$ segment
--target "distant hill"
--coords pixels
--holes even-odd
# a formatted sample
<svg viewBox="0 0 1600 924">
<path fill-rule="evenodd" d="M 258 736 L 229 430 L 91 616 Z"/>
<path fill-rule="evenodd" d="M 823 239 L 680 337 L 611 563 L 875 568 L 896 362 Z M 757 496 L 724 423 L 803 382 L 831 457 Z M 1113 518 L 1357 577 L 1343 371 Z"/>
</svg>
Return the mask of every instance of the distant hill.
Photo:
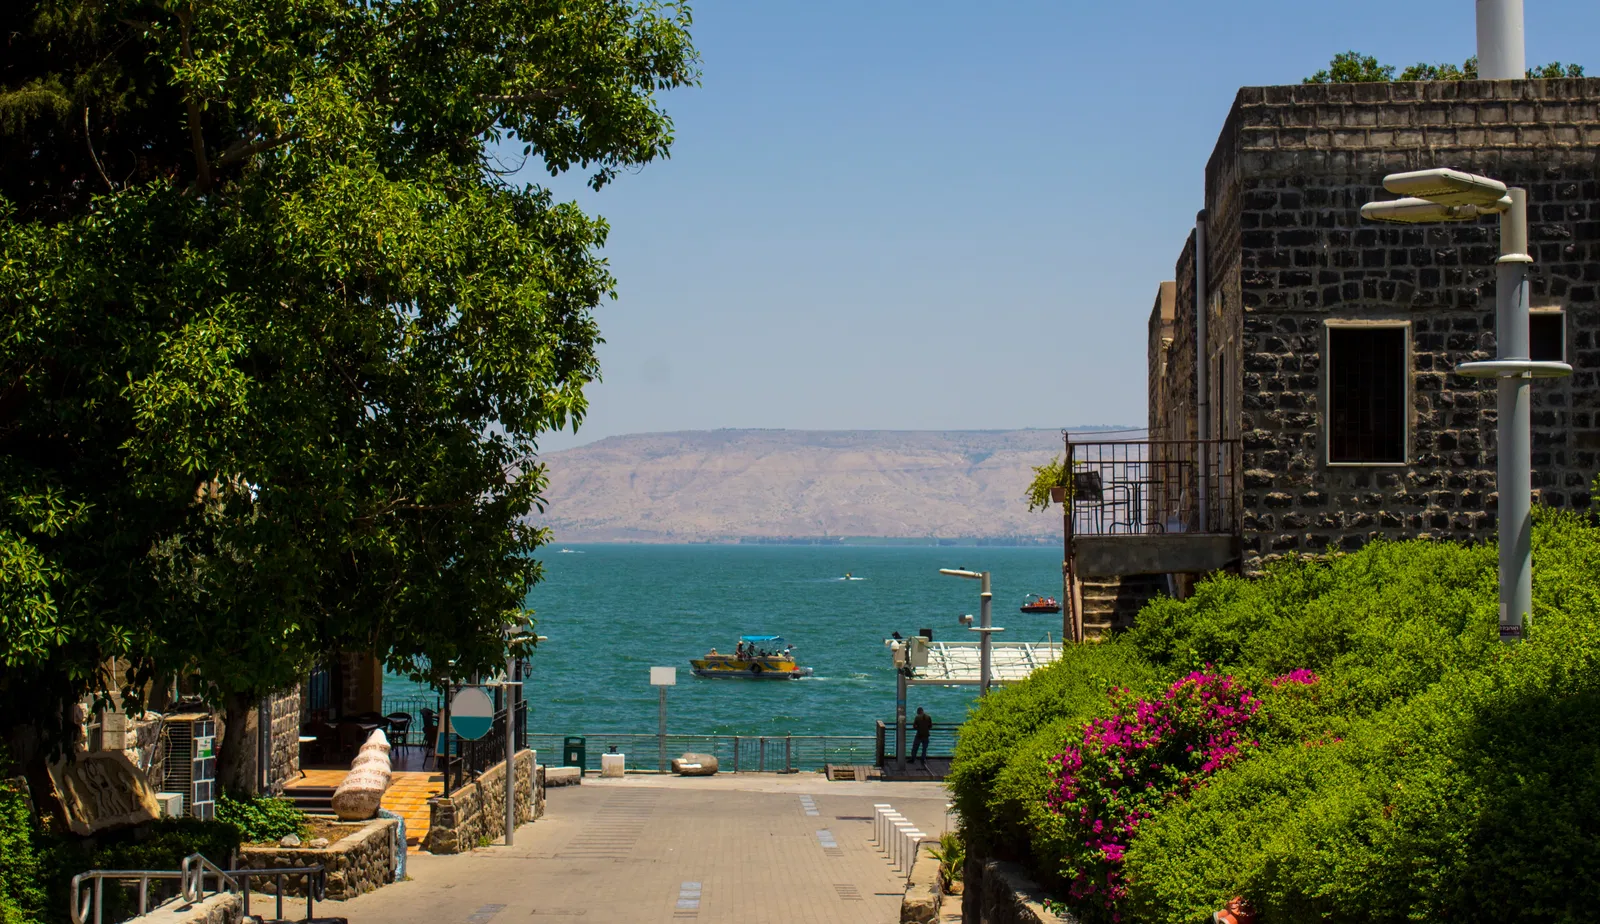
<svg viewBox="0 0 1600 924">
<path fill-rule="evenodd" d="M 618 436 L 542 456 L 550 475 L 547 511 L 537 522 L 553 529 L 555 542 L 604 541 L 691 542 L 791 536 L 955 537 L 1060 536 L 1060 512 L 1029 513 L 1022 495 L 1035 467 L 1061 455 L 1062 439 L 1059 429 L 997 431 L 846 431 L 746 430 L 689 431 Z"/>
</svg>

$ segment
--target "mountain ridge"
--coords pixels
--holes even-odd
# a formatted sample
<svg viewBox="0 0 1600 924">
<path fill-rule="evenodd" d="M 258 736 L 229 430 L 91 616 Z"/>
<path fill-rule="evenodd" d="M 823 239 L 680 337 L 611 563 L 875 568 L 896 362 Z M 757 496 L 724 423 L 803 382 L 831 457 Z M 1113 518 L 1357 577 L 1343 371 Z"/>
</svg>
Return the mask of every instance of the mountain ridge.
<svg viewBox="0 0 1600 924">
<path fill-rule="evenodd" d="M 1062 455 L 1061 429 L 975 430 L 838 430 L 722 429 L 620 435 L 540 456 L 549 473 L 545 512 L 533 521 L 552 530 L 552 541 L 710 542 L 797 536 L 854 536 L 908 539 L 941 538 L 1044 538 L 1061 535 L 1059 511 L 1029 513 L 1023 494 L 1035 467 Z M 1110 427 L 1083 427 L 1073 432 L 1114 432 Z"/>
</svg>

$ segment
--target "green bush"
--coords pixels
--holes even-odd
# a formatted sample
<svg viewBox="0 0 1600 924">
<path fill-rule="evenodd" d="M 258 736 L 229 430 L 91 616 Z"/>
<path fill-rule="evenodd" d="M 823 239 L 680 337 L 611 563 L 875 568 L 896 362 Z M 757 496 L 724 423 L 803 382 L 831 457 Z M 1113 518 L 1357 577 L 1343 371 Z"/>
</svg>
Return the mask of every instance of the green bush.
<svg viewBox="0 0 1600 924">
<path fill-rule="evenodd" d="M 1252 730 L 1260 740 L 1251 757 L 1215 775 L 1190 798 L 1174 800 L 1140 824 L 1126 858 L 1132 921 L 1201 922 L 1234 895 L 1252 899 L 1264 923 L 1326 921 L 1580 920 L 1600 900 L 1600 678 L 1593 680 L 1600 625 L 1600 532 L 1583 516 L 1539 511 L 1535 531 L 1534 613 L 1527 642 L 1511 647 L 1498 642 L 1496 548 L 1425 541 L 1375 543 L 1355 554 L 1277 562 L 1259 579 L 1220 577 L 1203 582 L 1189 601 L 1157 600 L 1144 609 L 1131 633 L 1108 644 L 1069 651 L 1061 663 L 985 700 L 965 725 L 950 779 L 971 850 L 1022 861 L 1060 894 L 1066 884 L 1049 877 L 1069 848 L 1061 818 L 1046 807 L 1055 756 L 1088 720 L 1110 712 L 1106 689 L 1118 685 L 1142 693 L 1209 664 L 1261 690 L 1277 675 L 1309 669 L 1321 680 L 1289 695 L 1268 696 Z"/>
<path fill-rule="evenodd" d="M 1219 777 L 1187 803 L 1176 805 L 1142 825 L 1127 861 L 1136 919 L 1167 924 L 1202 921 L 1227 898 L 1243 894 L 1268 922 L 1369 922 L 1501 920 L 1565 922 L 1590 919 L 1600 903 L 1600 545 L 1594 529 L 1577 517 L 1545 515 L 1536 534 L 1535 616 L 1527 642 L 1500 647 L 1443 673 L 1425 690 L 1363 715 L 1350 716 L 1343 736 L 1283 744 Z M 1486 635 L 1495 632 L 1492 608 L 1481 624 Z"/>
<path fill-rule="evenodd" d="M 962 727 L 947 780 L 958 809 L 969 848 L 978 854 L 1026 861 L 1034 851 L 1051 842 L 1043 800 L 1051 779 L 1049 758 L 1060 752 L 1061 741 L 1088 719 L 1111 711 L 1107 691 L 1116 686 L 1144 690 L 1159 677 L 1134 648 L 1117 639 L 1099 644 L 1068 648 L 1057 663 L 1036 672 L 1024 682 L 992 690 L 974 709 Z"/>
<path fill-rule="evenodd" d="M 38 882 L 45 901 L 36 918 L 38 924 L 67 924 L 71 877 L 93 869 L 128 869 L 177 870 L 186 856 L 198 852 L 220 867 L 228 868 L 240 843 L 239 833 L 231 824 L 179 817 L 83 838 L 70 835 L 34 835 L 34 845 L 39 871 Z M 137 912 L 137 891 L 108 887 L 105 891 L 106 905 L 105 920 L 120 920 Z"/>
<path fill-rule="evenodd" d="M 216 820 L 236 828 L 243 843 L 273 843 L 290 834 L 305 837 L 307 830 L 305 813 L 285 799 L 262 796 L 236 796 L 224 794 L 216 802 Z"/>
<path fill-rule="evenodd" d="M 37 919 L 45 903 L 45 897 L 38 884 L 39 869 L 34 846 L 35 829 L 24 793 L 8 780 L 0 779 L 0 924 L 23 924 Z M 4 755 L 0 755 L 0 765 L 5 764 Z"/>
</svg>

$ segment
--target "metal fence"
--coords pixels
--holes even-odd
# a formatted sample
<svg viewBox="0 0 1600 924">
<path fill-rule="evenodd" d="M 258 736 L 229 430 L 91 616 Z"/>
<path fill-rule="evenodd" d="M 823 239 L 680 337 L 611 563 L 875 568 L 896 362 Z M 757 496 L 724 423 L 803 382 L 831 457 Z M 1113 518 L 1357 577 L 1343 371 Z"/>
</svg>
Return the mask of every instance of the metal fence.
<svg viewBox="0 0 1600 924">
<path fill-rule="evenodd" d="M 445 791 L 452 792 L 476 778 L 485 771 L 506 759 L 506 710 L 502 708 L 495 714 L 491 731 L 479 740 L 465 740 L 451 733 L 445 736 L 445 753 L 441 755 L 444 775 L 448 784 Z M 527 702 L 516 702 L 514 706 L 518 724 L 516 745 L 526 747 Z"/>
<path fill-rule="evenodd" d="M 892 720 L 876 722 L 874 765 L 881 767 L 898 760 L 898 738 L 896 722 Z M 953 757 L 961 725 L 949 723 L 936 723 L 931 727 L 927 757 L 948 758 Z M 914 743 L 915 734 L 908 717 L 905 738 L 908 758 Z"/>
<path fill-rule="evenodd" d="M 669 760 L 685 753 L 709 754 L 717 758 L 720 772 L 786 772 L 819 771 L 829 764 L 870 764 L 875 757 L 875 740 L 872 736 L 720 735 L 667 734 L 666 753 Z M 613 750 L 629 755 L 628 762 L 632 768 L 656 768 L 661 738 L 655 734 L 600 733 L 585 735 L 584 769 L 599 769 L 601 755 Z M 528 746 L 540 751 L 540 762 L 548 766 L 564 765 L 564 736 L 551 734 L 528 734 Z"/>
<path fill-rule="evenodd" d="M 1147 440 L 1076 442 L 1066 442 L 1072 513 L 1068 524 L 1072 535 L 1136 534 L 1174 532 L 1232 533 L 1239 531 L 1239 489 L 1241 444 L 1238 440 Z"/>
</svg>

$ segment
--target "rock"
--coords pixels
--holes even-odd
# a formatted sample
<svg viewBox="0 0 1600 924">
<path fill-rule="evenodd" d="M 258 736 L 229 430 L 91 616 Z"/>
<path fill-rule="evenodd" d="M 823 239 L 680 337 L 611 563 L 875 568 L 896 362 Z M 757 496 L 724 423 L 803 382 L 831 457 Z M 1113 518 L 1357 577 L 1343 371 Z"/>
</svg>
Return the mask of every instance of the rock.
<svg viewBox="0 0 1600 924">
<path fill-rule="evenodd" d="M 280 847 L 289 848 L 300 847 L 302 842 L 300 838 L 296 835 L 291 833 L 281 838 L 278 843 Z"/>
<path fill-rule="evenodd" d="M 672 772 L 684 776 L 711 776 L 717 774 L 719 767 L 718 759 L 714 755 L 697 753 L 685 753 L 681 757 L 671 760 L 671 766 Z"/>
<path fill-rule="evenodd" d="M 310 847 L 314 849 L 320 849 L 327 848 L 330 843 L 329 839 L 323 837 L 319 837 L 312 840 L 309 844 Z"/>
</svg>

